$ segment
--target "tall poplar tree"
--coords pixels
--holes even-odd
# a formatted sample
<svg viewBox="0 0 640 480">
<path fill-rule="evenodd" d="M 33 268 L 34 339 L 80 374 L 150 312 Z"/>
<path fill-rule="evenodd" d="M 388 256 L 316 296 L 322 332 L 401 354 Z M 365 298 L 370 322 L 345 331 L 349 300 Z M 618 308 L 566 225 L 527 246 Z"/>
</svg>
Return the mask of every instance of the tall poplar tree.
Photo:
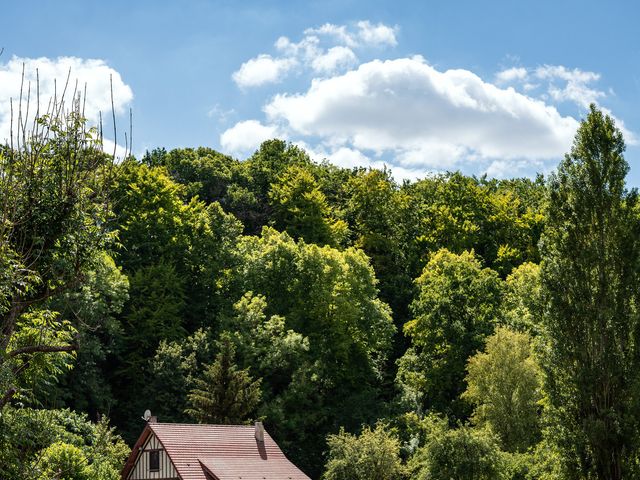
<svg viewBox="0 0 640 480">
<path fill-rule="evenodd" d="M 566 477 L 572 479 L 618 479 L 636 477 L 631 471 L 637 449 L 637 431 L 638 369 L 640 356 L 638 311 L 638 221 L 635 214 L 636 192 L 625 190 L 625 178 L 629 167 L 623 156 L 625 146 L 622 134 L 611 117 L 602 113 L 592 105 L 589 114 L 580 126 L 571 149 L 549 180 L 549 209 L 545 233 L 542 242 L 542 280 L 546 301 L 544 318 L 547 336 L 546 379 L 550 418 L 555 428 L 550 429 L 550 438 L 560 449 L 566 465 Z"/>
</svg>

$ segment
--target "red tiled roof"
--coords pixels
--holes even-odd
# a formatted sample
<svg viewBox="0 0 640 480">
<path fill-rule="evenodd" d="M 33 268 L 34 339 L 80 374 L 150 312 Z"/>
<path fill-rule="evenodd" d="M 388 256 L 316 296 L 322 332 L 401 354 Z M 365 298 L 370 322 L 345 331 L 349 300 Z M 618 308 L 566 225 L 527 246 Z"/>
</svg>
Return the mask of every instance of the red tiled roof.
<svg viewBox="0 0 640 480">
<path fill-rule="evenodd" d="M 149 436 L 149 430 L 155 434 L 164 447 L 182 480 L 207 480 L 205 470 L 217 480 L 264 480 L 311 480 L 307 476 L 288 460 L 275 442 L 266 431 L 264 435 L 264 442 L 258 442 L 255 437 L 255 428 L 250 426 L 191 424 L 148 423 L 141 437 Z"/>
<path fill-rule="evenodd" d="M 289 480 L 306 480 L 310 479 L 289 461 L 272 461 L 259 459 L 223 458 L 212 458 L 210 459 L 201 460 L 201 463 L 206 470 L 219 480 L 261 480 L 266 479 Z"/>
</svg>

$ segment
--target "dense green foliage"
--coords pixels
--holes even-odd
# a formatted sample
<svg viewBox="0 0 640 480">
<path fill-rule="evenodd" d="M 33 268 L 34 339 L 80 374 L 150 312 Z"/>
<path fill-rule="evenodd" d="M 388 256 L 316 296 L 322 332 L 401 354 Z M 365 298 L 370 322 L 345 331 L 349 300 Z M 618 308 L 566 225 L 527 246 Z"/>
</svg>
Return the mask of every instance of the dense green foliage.
<svg viewBox="0 0 640 480">
<path fill-rule="evenodd" d="M 212 364 L 205 366 L 202 378 L 196 378 L 194 388 L 190 390 L 186 400 L 190 406 L 185 412 L 200 423 L 231 425 L 244 423 L 257 406 L 260 400 L 260 381 L 253 381 L 247 369 L 239 370 L 235 362 L 235 349 L 228 336 L 224 336 L 220 342 L 220 351 Z"/>
<path fill-rule="evenodd" d="M 456 418 L 463 418 L 468 414 L 466 406 L 459 397 L 465 388 L 464 379 L 467 359 L 482 347 L 485 338 L 492 333 L 498 317 L 501 298 L 501 282 L 496 272 L 484 267 L 471 251 L 456 255 L 444 249 L 432 255 L 422 274 L 416 281 L 419 290 L 411 308 L 416 317 L 405 324 L 404 330 L 411 340 L 411 346 L 400 360 L 399 379 L 405 390 L 415 401 L 419 409 L 431 409 L 452 415 Z"/>
<path fill-rule="evenodd" d="M 503 450 L 525 452 L 539 441 L 540 431 L 538 414 L 541 398 L 541 381 L 539 369 L 531 348 L 530 338 L 527 334 L 515 332 L 501 326 L 487 341 L 485 351 L 476 354 L 468 361 L 467 389 L 461 396 L 475 405 L 472 421 L 481 426 L 488 426 L 499 436 Z"/>
<path fill-rule="evenodd" d="M 452 479 L 467 480 L 500 480 L 504 477 L 506 468 L 495 438 L 489 430 L 471 428 L 465 425 L 454 429 L 448 429 L 445 422 L 435 421 L 425 443 L 415 454 L 411 460 L 410 465 L 412 473 L 411 478 L 418 480 L 448 480 Z"/>
<path fill-rule="evenodd" d="M 130 450 L 105 419 L 95 423 L 90 422 L 87 417 L 68 410 L 52 410 L 5 407 L 0 418 L 0 470 L 3 474 L 3 479 L 12 480 L 19 480 L 27 478 L 57 478 L 56 473 L 62 471 L 62 478 L 78 479 L 116 480 Z M 71 468 L 76 474 L 71 474 Z"/>
<path fill-rule="evenodd" d="M 329 457 L 323 479 L 328 480 L 401 480 L 405 475 L 405 470 L 400 457 L 400 442 L 393 432 L 388 430 L 388 426 L 380 424 L 373 429 L 365 426 L 359 436 L 347 433 L 342 428 L 338 434 L 328 436 Z"/>
<path fill-rule="evenodd" d="M 302 149 L 280 140 L 269 140 L 242 162 L 208 148 L 157 150 L 114 164 L 76 111 L 59 119 L 45 118 L 31 140 L 19 148 L 0 148 L 0 472 L 9 480 L 22 478 L 117 479 L 128 449 L 145 426 L 139 417 L 147 407 L 164 422 L 242 423 L 260 419 L 290 458 L 313 478 L 332 480 L 383 479 L 412 480 L 559 480 L 632 478 L 637 475 L 640 392 L 638 209 L 635 192 L 625 191 L 624 141 L 610 118 L 593 109 L 581 126 L 572 149 L 551 178 L 493 180 L 452 173 L 432 174 L 413 182 L 396 183 L 386 169 L 345 169 L 312 161 Z"/>
<path fill-rule="evenodd" d="M 549 353 L 545 360 L 551 420 L 554 426 L 551 440 L 561 449 L 570 478 L 587 478 L 618 479 L 636 476 L 639 419 L 640 318 L 638 310 L 640 242 L 636 192 L 625 191 L 625 177 L 629 167 L 622 155 L 625 147 L 622 135 L 611 118 L 593 108 L 579 129 L 571 151 L 560 164 L 549 184 L 549 214 L 543 242 L 544 259 L 542 277 L 546 298 L 544 317 Z"/>
</svg>

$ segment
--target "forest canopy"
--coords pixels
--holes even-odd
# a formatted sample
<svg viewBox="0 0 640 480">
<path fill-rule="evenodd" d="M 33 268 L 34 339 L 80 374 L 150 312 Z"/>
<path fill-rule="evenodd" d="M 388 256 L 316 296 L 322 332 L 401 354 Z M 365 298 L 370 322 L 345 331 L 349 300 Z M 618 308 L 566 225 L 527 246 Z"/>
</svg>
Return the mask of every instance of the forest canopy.
<svg viewBox="0 0 640 480">
<path fill-rule="evenodd" d="M 640 320 L 638 310 L 640 218 L 635 190 L 626 190 L 623 136 L 610 117 L 591 106 L 569 153 L 550 177 L 493 179 L 454 172 L 424 174 L 422 179 L 397 183 L 388 169 L 347 169 L 312 161 L 303 149 L 279 139 L 266 141 L 248 159 L 240 160 L 208 148 L 158 149 L 119 161 L 102 151 L 100 137 L 77 111 L 40 120 L 40 126 L 23 146 L 0 148 L 0 472 L 9 480 L 25 478 L 116 479 L 131 446 L 144 426 L 139 416 L 148 408 L 164 422 L 248 423 L 260 419 L 291 460 L 314 479 L 440 479 L 623 479 L 638 475 Z"/>
</svg>

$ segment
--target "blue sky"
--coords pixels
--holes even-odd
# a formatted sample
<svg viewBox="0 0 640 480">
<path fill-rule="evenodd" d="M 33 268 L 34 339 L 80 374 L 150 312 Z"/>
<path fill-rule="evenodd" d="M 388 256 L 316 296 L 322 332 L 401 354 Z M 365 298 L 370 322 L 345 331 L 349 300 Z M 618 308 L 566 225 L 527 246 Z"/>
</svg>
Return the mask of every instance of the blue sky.
<svg viewBox="0 0 640 480">
<path fill-rule="evenodd" d="M 315 159 L 325 158 L 344 166 L 389 164 L 397 179 L 422 177 L 426 172 L 459 169 L 466 173 L 505 177 L 551 171 L 570 145 L 576 124 L 592 100 L 612 114 L 624 129 L 628 141 L 627 159 L 631 165 L 629 184 L 640 187 L 640 109 L 640 43 L 637 31 L 640 9 L 632 1 L 520 1 L 398 2 L 331 0 L 321 2 L 121 1 L 104 2 L 34 1 L 28 10 L 17 2 L 7 2 L 2 8 L 6 21 L 0 39 L 0 134 L 7 131 L 9 97 L 15 97 L 23 62 L 29 79 L 38 67 L 43 87 L 53 77 L 63 80 L 69 67 L 81 83 L 87 83 L 89 117 L 108 109 L 108 76 L 112 74 L 121 130 L 127 129 L 127 109 L 133 109 L 134 154 L 156 147 L 210 146 L 243 159 L 266 137 L 279 136 L 306 148 Z"/>
</svg>

